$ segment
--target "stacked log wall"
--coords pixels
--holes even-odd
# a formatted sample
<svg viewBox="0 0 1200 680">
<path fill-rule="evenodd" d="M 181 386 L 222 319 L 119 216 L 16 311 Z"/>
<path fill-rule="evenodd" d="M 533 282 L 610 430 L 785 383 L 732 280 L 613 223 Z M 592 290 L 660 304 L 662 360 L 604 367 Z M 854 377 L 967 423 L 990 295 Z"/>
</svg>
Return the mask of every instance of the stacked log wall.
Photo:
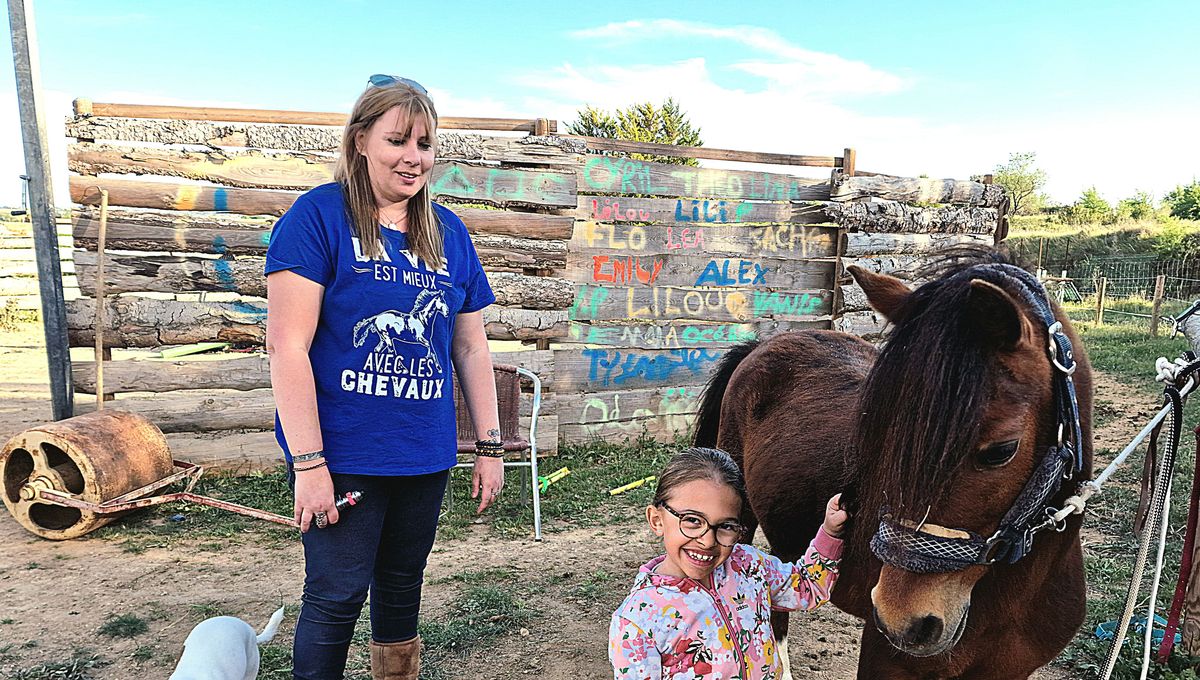
<svg viewBox="0 0 1200 680">
<path fill-rule="evenodd" d="M 527 350 L 499 353 L 495 360 L 533 368 L 547 390 L 539 423 L 539 449 L 552 452 L 558 444 L 645 434 L 667 440 L 689 431 L 709 372 L 730 346 L 791 329 L 834 328 L 877 339 L 885 328 L 845 270 L 851 264 L 905 276 L 945 245 L 992 242 L 1005 206 L 1000 188 L 978 183 L 854 174 L 852 150 L 840 157 L 797 156 L 643 144 L 555 135 L 542 120 L 525 138 L 439 131 L 439 159 L 430 184 L 436 199 L 449 204 L 468 226 L 498 301 L 484 312 L 489 340 L 522 342 Z M 109 193 L 105 265 L 105 346 L 134 351 L 214 339 L 261 351 L 266 313 L 263 256 L 272 225 L 301 191 L 331 180 L 340 129 L 326 125 L 75 115 L 68 123 L 72 198 L 80 205 L 71 224 L 81 298 L 67 306 L 71 345 L 93 346 L 100 188 Z M 120 406 L 144 412 L 168 432 L 269 430 L 274 426 L 267 360 L 262 353 L 208 356 L 178 361 L 143 359 L 105 362 L 104 391 L 121 394 Z M 834 168 L 827 179 L 806 178 L 780 171 L 710 169 L 638 160 L 635 152 Z M 264 435 L 236 460 L 267 465 L 279 455 Z M 82 396 L 96 391 L 95 362 L 74 365 L 75 388 Z M 92 400 L 76 399 L 83 412 Z"/>
</svg>

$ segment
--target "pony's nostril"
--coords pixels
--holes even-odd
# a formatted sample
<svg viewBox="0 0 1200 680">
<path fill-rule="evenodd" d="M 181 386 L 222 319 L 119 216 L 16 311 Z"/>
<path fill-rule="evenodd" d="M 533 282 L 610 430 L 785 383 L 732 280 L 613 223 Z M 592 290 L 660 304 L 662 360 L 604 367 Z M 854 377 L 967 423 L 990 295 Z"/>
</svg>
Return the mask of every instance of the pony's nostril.
<svg viewBox="0 0 1200 680">
<path fill-rule="evenodd" d="M 941 637 L 944 630 L 944 624 L 943 619 L 932 615 L 927 615 L 914 622 L 905 633 L 905 643 L 912 645 L 926 645 L 938 641 Z"/>
</svg>

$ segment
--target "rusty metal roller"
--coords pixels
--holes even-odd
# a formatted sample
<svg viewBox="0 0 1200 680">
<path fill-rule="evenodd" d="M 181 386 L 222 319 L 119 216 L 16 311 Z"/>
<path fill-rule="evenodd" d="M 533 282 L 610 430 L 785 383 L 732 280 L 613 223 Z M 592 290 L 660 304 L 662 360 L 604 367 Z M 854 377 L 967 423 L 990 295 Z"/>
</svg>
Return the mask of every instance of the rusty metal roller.
<svg viewBox="0 0 1200 680">
<path fill-rule="evenodd" d="M 31 428 L 12 437 L 0 453 L 0 478 L 3 484 L 3 500 L 11 514 L 28 531 L 48 539 L 61 540 L 79 537 L 112 521 L 118 515 L 97 513 L 42 501 L 38 494 L 43 490 L 56 490 L 90 503 L 102 503 L 159 480 L 173 473 L 173 463 L 165 437 L 159 429 L 142 416 L 128 412 L 105 410 Z"/>
</svg>

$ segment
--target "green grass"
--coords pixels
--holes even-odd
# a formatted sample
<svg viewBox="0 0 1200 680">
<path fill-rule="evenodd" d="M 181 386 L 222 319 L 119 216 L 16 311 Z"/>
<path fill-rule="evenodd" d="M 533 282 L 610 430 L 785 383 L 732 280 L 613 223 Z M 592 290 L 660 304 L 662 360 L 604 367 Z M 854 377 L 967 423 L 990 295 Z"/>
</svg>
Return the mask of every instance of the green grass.
<svg viewBox="0 0 1200 680">
<path fill-rule="evenodd" d="M 574 527 L 617 522 L 628 517 L 633 508 L 645 507 L 653 494 L 652 484 L 611 497 L 607 490 L 658 472 L 679 445 L 658 443 L 645 437 L 618 442 L 597 441 L 563 447 L 558 456 L 539 459 L 542 475 L 566 466 L 571 474 L 554 484 L 542 496 L 543 530 L 550 533 Z M 267 547 L 297 540 L 295 530 L 211 507 L 187 503 L 170 503 L 133 513 L 93 532 L 96 537 L 119 542 L 124 551 L 137 554 L 152 548 L 170 548 L 186 541 L 190 549 L 218 551 L 223 541 L 253 533 L 255 541 Z M 198 493 L 290 516 L 292 511 L 292 497 L 283 468 L 240 476 L 225 474 L 204 475 L 194 491 Z M 489 534 L 500 537 L 524 537 L 532 534 L 533 520 L 529 491 L 522 493 L 529 474 L 511 469 L 506 475 L 506 488 L 494 505 L 483 514 Z M 453 540 L 465 537 L 480 518 L 475 511 L 479 502 L 470 498 L 471 469 L 457 469 L 452 472 L 451 487 L 439 528 L 438 540 Z M 37 569 L 40 565 L 30 564 L 26 568 Z"/>
<path fill-rule="evenodd" d="M 169 548 L 183 541 L 200 541 L 205 550 L 215 549 L 224 541 L 250 533 L 255 534 L 255 541 L 267 548 L 296 540 L 295 531 L 282 526 L 207 506 L 182 502 L 156 506 L 128 515 L 94 532 L 94 536 L 120 542 L 126 552 L 137 554 L 151 548 Z M 273 471 L 253 473 L 239 476 L 219 473 L 205 474 L 193 490 L 197 493 L 288 516 L 292 515 L 292 495 L 287 485 L 285 472 L 280 468 Z"/>
<path fill-rule="evenodd" d="M 633 508 L 645 508 L 653 494 L 653 485 L 648 485 L 614 496 L 609 495 L 608 490 L 659 472 L 671 454 L 679 449 L 678 444 L 663 444 L 644 437 L 618 443 L 595 441 L 586 444 L 564 446 L 556 457 L 539 460 L 542 475 L 563 467 L 569 468 L 570 474 L 550 486 L 540 499 L 545 531 L 552 532 L 579 526 L 594 526 L 617 522 L 628 518 Z M 527 536 L 531 534 L 533 522 L 531 502 L 522 498 L 521 486 L 527 478 L 514 471 L 507 474 L 505 489 L 494 508 L 487 511 L 491 533 L 503 537 Z M 478 501 L 470 499 L 470 469 L 460 469 L 453 472 L 451 493 L 453 500 L 439 527 L 439 539 L 454 539 L 464 536 L 477 517 Z"/>
<path fill-rule="evenodd" d="M 1133 256 L 1156 256 L 1170 259 L 1195 253 L 1196 242 L 1200 235 L 1200 221 L 1168 219 L 1101 224 L 1070 225 L 1059 222 L 1046 215 L 1032 216 L 1016 216 L 1011 218 L 1010 231 L 1006 243 L 1011 253 L 1032 269 L 1039 261 L 1039 252 L 1042 262 L 1059 266 L 1087 259 Z"/>
<path fill-rule="evenodd" d="M 19 670 L 9 676 L 10 680 L 92 680 L 94 676 L 89 671 L 107 666 L 110 662 L 89 650 L 76 650 L 70 659 L 62 661 L 45 663 Z"/>
<path fill-rule="evenodd" d="M 99 634 L 115 638 L 131 638 L 148 632 L 149 627 L 146 620 L 134 614 L 127 614 L 115 615 L 111 614 L 98 630 Z"/>
</svg>

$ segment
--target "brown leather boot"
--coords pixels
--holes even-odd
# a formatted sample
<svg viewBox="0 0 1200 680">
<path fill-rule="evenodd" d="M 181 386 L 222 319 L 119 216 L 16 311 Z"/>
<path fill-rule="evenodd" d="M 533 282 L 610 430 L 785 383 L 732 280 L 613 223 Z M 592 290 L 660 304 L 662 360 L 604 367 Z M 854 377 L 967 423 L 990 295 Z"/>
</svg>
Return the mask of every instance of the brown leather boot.
<svg viewBox="0 0 1200 680">
<path fill-rule="evenodd" d="M 419 674 L 420 636 L 410 640 L 391 643 L 370 642 L 370 651 L 372 674 L 373 680 L 417 680 Z"/>
</svg>

